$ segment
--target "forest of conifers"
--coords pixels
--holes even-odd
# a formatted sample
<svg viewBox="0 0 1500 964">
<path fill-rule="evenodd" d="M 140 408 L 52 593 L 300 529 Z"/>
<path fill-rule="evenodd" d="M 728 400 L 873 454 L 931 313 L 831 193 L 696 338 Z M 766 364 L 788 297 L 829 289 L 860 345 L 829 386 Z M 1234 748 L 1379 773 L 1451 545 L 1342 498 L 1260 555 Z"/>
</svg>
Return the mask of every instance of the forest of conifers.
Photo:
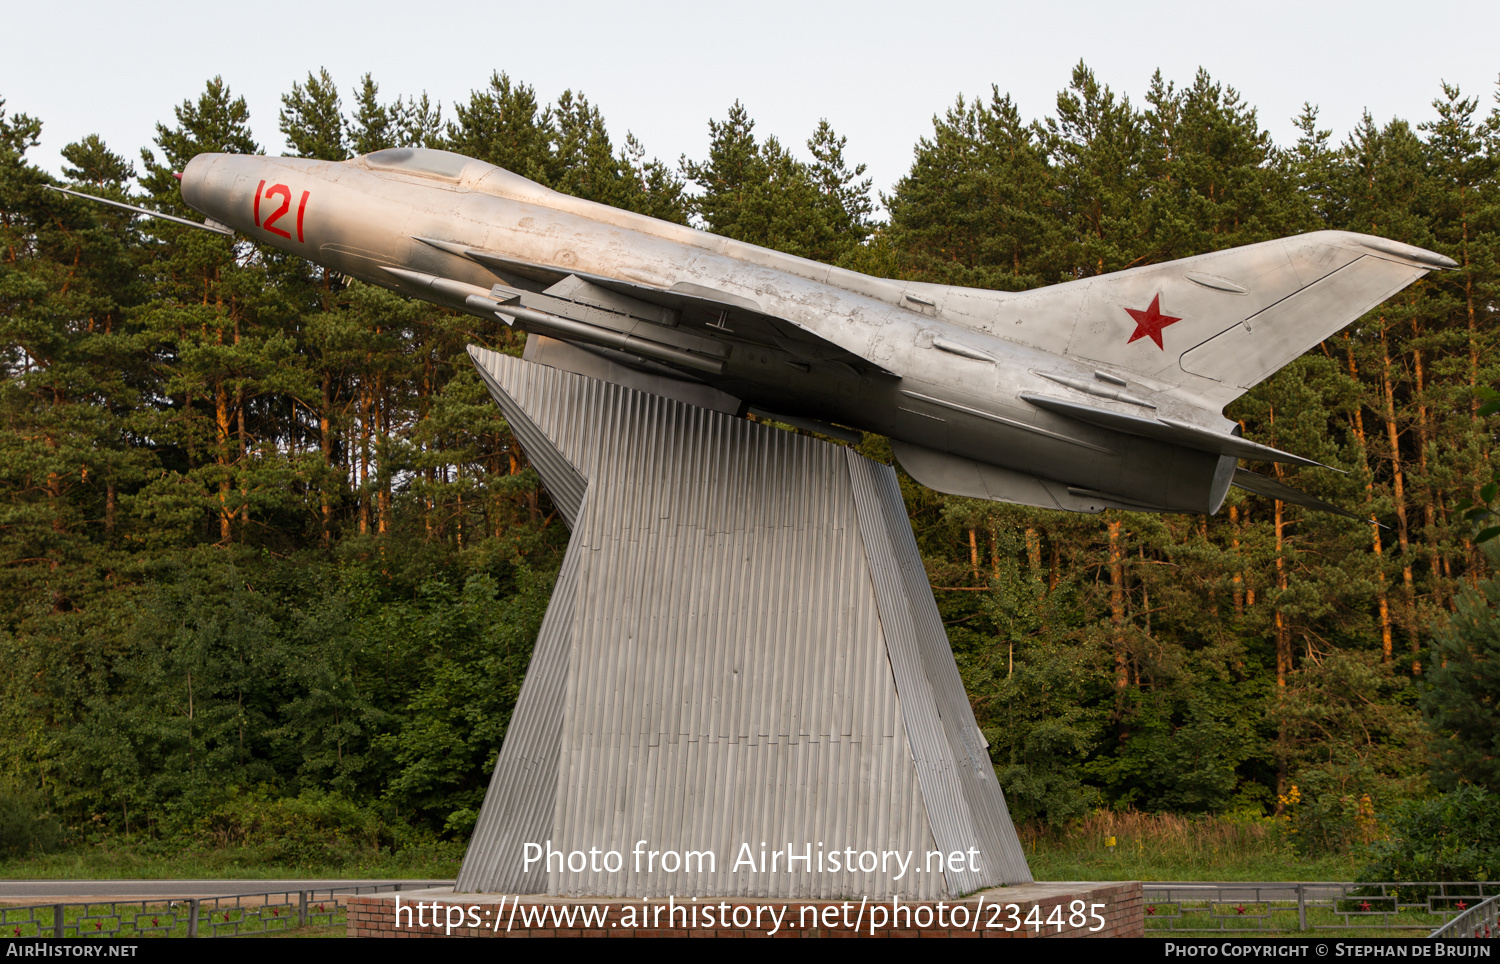
<svg viewBox="0 0 1500 964">
<path fill-rule="evenodd" d="M 448 108 L 313 73 L 285 94 L 279 124 L 291 154 L 336 160 L 400 144 L 440 147 L 496 163 L 558 190 L 875 275 L 1014 291 L 1329 227 L 1365 232 L 1434 249 L 1459 263 L 1410 287 L 1230 406 L 1248 437 L 1344 470 L 1254 467 L 1382 525 L 1310 512 L 1235 490 L 1214 518 L 1124 513 L 1072 515 L 938 495 L 902 477 L 911 517 L 963 677 L 1015 816 L 1059 823 L 1101 805 L 1187 813 L 1299 811 L 1308 831 L 1337 844 L 1376 808 L 1495 771 L 1494 700 L 1451 677 L 1462 656 L 1433 650 L 1460 611 L 1477 632 L 1495 621 L 1480 600 L 1493 566 L 1463 512 L 1490 478 L 1497 417 L 1480 411 L 1500 369 L 1495 346 L 1500 210 L 1500 112 L 1459 91 L 1440 87 L 1430 115 L 1330 134 L 1307 108 L 1296 144 L 1273 144 L 1250 105 L 1204 74 L 1180 88 L 1155 78 L 1141 104 L 1115 94 L 1080 64 L 1050 117 L 1028 121 L 1003 94 L 955 103 L 916 146 L 909 174 L 879 198 L 827 122 L 802 146 L 762 135 L 739 103 L 709 125 L 704 160 L 656 161 L 576 93 L 542 105 L 531 88 L 503 75 Z M 464 353 L 470 343 L 519 354 L 524 336 L 493 323 L 406 300 L 272 250 L 66 198 L 34 157 L 41 121 L 0 100 L 0 758 L 8 790 L 40 795 L 70 825 L 165 834 L 239 794 L 333 793 L 412 825 L 460 837 L 471 827 L 524 673 L 568 533 Z M 69 184 L 186 217 L 172 173 L 201 151 L 257 152 L 245 104 L 216 78 L 160 125 L 146 150 L 87 138 L 62 150 Z M 861 451 L 890 461 L 885 440 L 867 435 Z"/>
</svg>

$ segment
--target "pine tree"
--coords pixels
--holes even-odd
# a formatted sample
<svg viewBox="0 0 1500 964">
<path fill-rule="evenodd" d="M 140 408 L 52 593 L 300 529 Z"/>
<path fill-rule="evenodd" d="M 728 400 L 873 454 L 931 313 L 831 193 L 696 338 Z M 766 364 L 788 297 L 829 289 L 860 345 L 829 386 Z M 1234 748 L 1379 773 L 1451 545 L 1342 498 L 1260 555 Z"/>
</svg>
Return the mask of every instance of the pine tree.
<svg viewBox="0 0 1500 964">
<path fill-rule="evenodd" d="M 814 161 L 807 171 L 809 177 L 819 192 L 822 218 L 827 226 L 829 237 L 825 248 L 815 256 L 815 260 L 841 262 L 849 258 L 855 248 L 864 243 L 873 230 L 874 201 L 871 196 L 872 182 L 869 178 L 858 180 L 866 170 L 866 165 L 859 164 L 852 171 L 848 167 L 843 154 L 848 139 L 836 134 L 827 120 L 823 119 L 806 145 Z"/>
<path fill-rule="evenodd" d="M 491 163 L 551 187 L 553 172 L 552 146 L 556 133 L 551 111 L 540 107 L 533 87 L 512 82 L 506 73 L 495 72 L 487 89 L 473 92 L 468 103 L 455 105 L 456 119 L 446 125 L 446 149 Z"/>
<path fill-rule="evenodd" d="M 620 156 L 622 167 L 636 185 L 624 206 L 639 213 L 663 220 L 686 225 L 689 219 L 689 203 L 682 180 L 668 167 L 657 159 L 645 160 L 645 148 L 632 134 L 628 134 Z"/>
<path fill-rule="evenodd" d="M 709 120 L 710 143 L 708 160 L 700 163 L 683 160 L 681 166 L 685 177 L 702 191 L 692 202 L 692 212 L 711 232 L 728 237 L 758 243 L 767 235 L 755 212 L 756 200 L 771 177 L 753 133 L 754 125 L 743 105 L 736 100 L 724 122 Z"/>
<path fill-rule="evenodd" d="M 1449 626 L 1433 638 L 1427 687 L 1420 700 L 1424 719 L 1434 738 L 1433 783 L 1443 790 L 1452 790 L 1462 782 L 1500 791 L 1500 582 L 1490 579 L 1461 595 Z"/>
<path fill-rule="evenodd" d="M 291 468 L 275 445 L 276 428 L 259 431 L 252 424 L 258 397 L 279 389 L 303 389 L 295 367 L 280 364 L 295 348 L 284 329 L 305 305 L 295 303 L 296 293 L 271 285 L 265 268 L 287 262 L 283 256 L 266 253 L 244 265 L 232 241 L 158 221 L 148 229 L 162 241 L 163 251 L 155 261 L 155 299 L 143 318 L 156 341 L 164 394 L 172 398 L 172 412 L 162 422 L 162 439 L 175 447 L 191 468 L 187 474 L 199 488 L 197 494 L 179 485 L 181 477 L 164 477 L 143 495 L 154 511 L 181 514 L 184 495 L 211 513 L 213 538 L 226 545 L 253 516 L 280 513 L 292 492 Z M 185 102 L 176 109 L 177 127 L 158 126 L 157 143 L 166 163 L 143 151 L 147 174 L 142 182 L 161 208 L 185 212 L 173 173 L 202 151 L 259 153 L 248 129 L 248 108 L 216 77 L 196 102 Z M 291 295 L 294 303 L 282 302 L 281 294 Z M 305 276 L 300 260 L 294 270 Z"/>
<path fill-rule="evenodd" d="M 1235 90 L 1213 82 L 1207 73 L 1200 69 L 1192 86 L 1178 92 L 1156 73 L 1146 100 L 1151 105 L 1144 117 L 1153 145 L 1146 163 L 1154 185 L 1144 203 L 1149 206 L 1159 259 L 1166 260 L 1266 240 L 1295 230 L 1297 219 L 1285 176 L 1274 165 L 1270 135 L 1259 127 L 1255 111 L 1244 103 Z"/>
<path fill-rule="evenodd" d="M 990 103 L 957 101 L 941 121 L 935 118 L 933 137 L 919 141 L 912 169 L 886 201 L 891 217 L 887 240 L 902 254 L 904 274 L 920 280 L 1010 290 L 1021 290 L 1058 279 L 1048 265 L 1059 234 L 1055 180 L 1034 128 L 1023 123 L 1012 100 L 994 89 Z"/>
<path fill-rule="evenodd" d="M 701 190 L 691 201 L 693 213 L 714 233 L 802 257 L 831 263 L 847 257 L 869 234 L 868 183 L 853 181 L 864 168 L 849 172 L 842 156 L 844 142 L 824 122 L 809 143 L 817 162 L 811 168 L 796 158 L 774 136 L 759 145 L 753 133 L 754 125 L 742 103 L 736 102 L 723 122 L 709 120 L 711 139 L 708 159 L 702 162 L 682 161 L 683 174 Z"/>
<path fill-rule="evenodd" d="M 344 160 L 349 156 L 345 122 L 336 86 L 325 68 L 315 76 L 309 72 L 306 86 L 295 82 L 291 92 L 282 97 L 283 107 L 280 117 L 280 128 L 295 156 L 334 161 Z"/>
<path fill-rule="evenodd" d="M 361 85 L 354 91 L 356 108 L 348 126 L 349 144 L 352 155 L 360 156 L 397 146 L 400 105 L 399 99 L 393 107 L 380 104 L 377 85 L 371 74 L 367 73 L 361 79 Z"/>
<path fill-rule="evenodd" d="M 1422 125 L 1430 193 L 1426 196 L 1433 236 L 1432 247 L 1457 261 L 1458 268 L 1432 276 L 1409 348 L 1413 390 L 1409 407 L 1414 409 L 1415 492 L 1420 493 L 1421 525 L 1436 603 L 1451 603 L 1456 583 L 1438 568 L 1445 557 L 1466 556 L 1471 588 L 1488 565 L 1464 525 L 1452 516 L 1436 493 L 1458 486 L 1467 487 L 1466 498 L 1495 473 L 1492 445 L 1494 420 L 1483 416 L 1483 391 L 1500 382 L 1500 366 L 1495 363 L 1496 327 L 1485 322 L 1486 308 L 1500 298 L 1500 209 L 1497 205 L 1496 179 L 1500 174 L 1500 145 L 1494 141 L 1500 110 L 1494 110 L 1482 125 L 1476 121 L 1477 102 L 1446 83 L 1441 97 L 1434 101 L 1437 119 Z"/>
<path fill-rule="evenodd" d="M 583 95 L 566 90 L 550 112 L 555 129 L 548 183 L 561 192 L 615 206 L 622 206 L 635 184 L 625 175 L 615 154 L 601 114 Z"/>
<path fill-rule="evenodd" d="M 1162 252 L 1145 200 L 1149 181 L 1147 132 L 1143 119 L 1126 98 L 1117 99 L 1108 86 L 1099 83 L 1093 72 L 1081 63 L 1074 68 L 1071 84 L 1057 99 L 1057 117 L 1045 121 L 1046 143 L 1059 191 L 1059 215 L 1069 235 L 1061 254 L 1064 276 L 1094 276 L 1161 260 Z"/>
</svg>

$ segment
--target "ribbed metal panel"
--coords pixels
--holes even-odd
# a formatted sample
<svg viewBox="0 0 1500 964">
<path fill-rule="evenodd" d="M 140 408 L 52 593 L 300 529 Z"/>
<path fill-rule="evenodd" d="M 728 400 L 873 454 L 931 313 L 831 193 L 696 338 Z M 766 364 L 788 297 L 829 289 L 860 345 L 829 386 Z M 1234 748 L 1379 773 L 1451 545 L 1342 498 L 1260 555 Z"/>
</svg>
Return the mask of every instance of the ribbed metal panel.
<svg viewBox="0 0 1500 964">
<path fill-rule="evenodd" d="M 496 378 L 495 360 L 506 356 L 470 346 L 469 353 L 493 397 L 502 409 L 513 433 L 520 442 L 530 462 L 536 467 L 545 487 L 571 530 L 575 526 L 586 488 L 585 478 L 574 463 L 549 439 L 547 435 L 505 391 Z"/>
<path fill-rule="evenodd" d="M 487 803 L 459 884 L 465 890 L 537 891 L 509 884 L 523 842 L 549 840 L 557 851 L 619 851 L 625 865 L 616 873 L 551 869 L 544 890 L 563 895 L 835 897 L 892 894 L 934 898 L 974 888 L 936 873 L 831 870 L 830 850 L 913 853 L 918 867 L 928 851 L 980 848 L 988 864 L 989 845 L 956 828 L 975 827 L 923 661 L 921 637 L 932 629 L 895 602 L 908 590 L 879 501 L 890 497 L 863 468 L 855 481 L 843 448 L 596 380 L 477 350 L 473 354 L 513 423 L 534 426 L 548 445 L 524 441 L 534 465 L 554 456 L 588 480 L 567 557 L 577 560 L 576 590 L 569 599 L 555 595 L 546 618 L 569 621 L 563 700 L 551 821 L 545 832 L 498 830 L 506 812 L 527 811 L 498 769 L 489 796 L 512 800 L 508 810 Z M 947 830 L 934 837 L 926 781 L 913 759 L 947 774 L 938 810 Z M 666 870 L 649 852 L 713 852 L 713 870 Z M 924 703 L 924 751 L 913 750 L 905 684 Z M 891 620 L 898 622 L 909 685 L 892 675 Z M 743 851 L 758 861 L 782 850 L 775 873 L 734 866 Z M 788 850 L 811 853 L 813 868 L 787 871 Z M 861 538 L 862 525 L 879 528 L 876 539 Z"/>
<path fill-rule="evenodd" d="M 455 888 L 459 892 L 545 893 L 546 878 L 541 874 L 522 875 L 520 864 L 505 857 L 519 852 L 525 841 L 544 841 L 550 836 L 557 788 L 557 764 L 563 723 L 572 620 L 582 550 L 575 544 L 570 544 L 551 596 L 534 650 Z"/>
<path fill-rule="evenodd" d="M 867 552 L 878 549 L 870 559 L 898 686 L 934 832 L 943 848 L 976 846 L 981 853 L 980 872 L 948 873 L 950 887 L 958 894 L 1003 884 L 1030 883 L 1032 878 L 979 729 L 956 666 L 911 528 L 894 470 L 847 451 Z M 914 688 L 925 693 L 927 699 L 908 699 L 908 691 Z"/>
</svg>

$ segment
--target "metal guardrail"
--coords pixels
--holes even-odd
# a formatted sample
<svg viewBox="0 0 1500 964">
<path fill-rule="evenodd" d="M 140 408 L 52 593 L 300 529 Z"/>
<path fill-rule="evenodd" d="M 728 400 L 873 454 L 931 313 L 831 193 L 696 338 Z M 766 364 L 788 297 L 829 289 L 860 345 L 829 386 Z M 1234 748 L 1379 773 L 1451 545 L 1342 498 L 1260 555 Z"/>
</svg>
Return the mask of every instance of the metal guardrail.
<svg viewBox="0 0 1500 964">
<path fill-rule="evenodd" d="M 1485 904 L 1497 904 L 1492 898 L 1500 895 L 1500 882 L 1311 882 L 1252 885 L 1215 884 L 1162 887 L 1144 886 L 1146 932 L 1205 932 L 1222 933 L 1312 931 L 1333 929 L 1383 930 L 1432 932 L 1435 926 L 1440 929 Z M 1492 910 L 1490 926 L 1494 929 Z"/>
<path fill-rule="evenodd" d="M 132 900 L 55 903 L 24 906 L 0 906 L 0 938 L 65 938 L 230 937 L 284 933 L 298 927 L 335 925 L 345 922 L 347 897 L 402 889 L 401 883 L 325 889 L 273 891 L 202 898 L 148 898 Z"/>
<path fill-rule="evenodd" d="M 1500 897 L 1492 897 L 1459 914 L 1442 927 L 1432 931 L 1429 937 L 1435 939 L 1456 939 L 1477 938 L 1488 939 L 1500 937 Z"/>
</svg>

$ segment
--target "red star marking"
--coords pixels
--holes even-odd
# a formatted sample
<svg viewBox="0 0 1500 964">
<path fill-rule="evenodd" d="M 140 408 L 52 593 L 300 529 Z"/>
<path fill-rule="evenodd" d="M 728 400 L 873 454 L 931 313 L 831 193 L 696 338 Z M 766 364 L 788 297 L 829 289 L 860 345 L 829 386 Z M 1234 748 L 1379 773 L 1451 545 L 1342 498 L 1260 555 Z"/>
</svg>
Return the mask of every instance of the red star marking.
<svg viewBox="0 0 1500 964">
<path fill-rule="evenodd" d="M 1371 908 L 1371 904 L 1366 901 L 1362 901 L 1359 905 L 1362 911 L 1369 911 Z"/>
<path fill-rule="evenodd" d="M 1156 294 L 1148 309 L 1144 311 L 1126 308 L 1127 312 L 1138 325 L 1126 344 L 1132 343 L 1143 337 L 1149 337 L 1164 351 L 1162 329 L 1181 320 L 1181 318 L 1163 315 L 1160 311 L 1159 305 L 1160 295 Z"/>
<path fill-rule="evenodd" d="M 1147 906 L 1146 911 L 1147 915 L 1154 915 L 1156 912 L 1156 908 L 1153 906 Z"/>
<path fill-rule="evenodd" d="M 1456 905 L 1459 910 L 1464 910 L 1469 906 L 1464 900 L 1459 900 Z"/>
<path fill-rule="evenodd" d="M 1246 908 L 1242 905 L 1240 905 L 1235 908 L 1238 915 L 1244 915 L 1246 912 Z"/>
</svg>

